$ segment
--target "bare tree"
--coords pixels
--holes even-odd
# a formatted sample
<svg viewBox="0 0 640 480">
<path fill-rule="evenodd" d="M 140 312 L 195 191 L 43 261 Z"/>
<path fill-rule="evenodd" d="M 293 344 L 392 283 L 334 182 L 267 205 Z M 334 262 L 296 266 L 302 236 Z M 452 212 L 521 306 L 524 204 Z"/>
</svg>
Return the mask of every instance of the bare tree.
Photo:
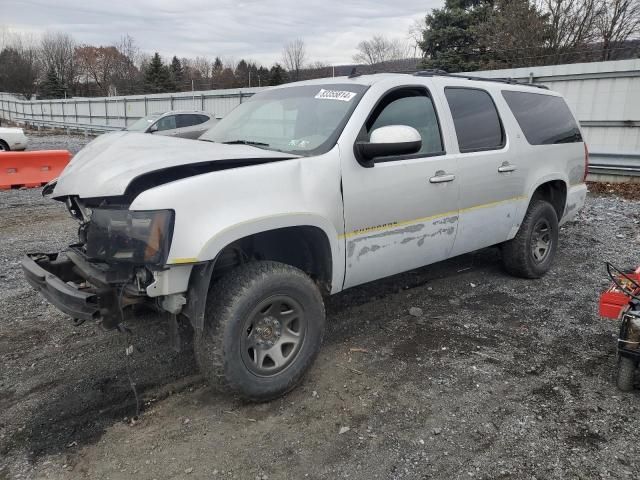
<svg viewBox="0 0 640 480">
<path fill-rule="evenodd" d="M 423 40 L 423 32 L 426 27 L 424 16 L 423 18 L 414 20 L 409 28 L 407 33 L 407 37 L 410 43 L 410 48 L 412 52 L 412 57 L 417 58 L 420 45 Z"/>
<path fill-rule="evenodd" d="M 74 87 L 74 83 L 76 79 L 77 69 L 75 58 L 76 41 L 69 34 L 58 32 L 46 32 L 42 38 L 40 48 L 40 57 L 43 67 L 43 71 L 53 71 L 61 84 L 65 90 L 72 92 Z"/>
<path fill-rule="evenodd" d="M 602 43 L 602 60 L 605 61 L 612 58 L 613 49 L 624 42 L 640 33 L 640 0 L 601 0 L 600 10 L 595 22 L 596 30 Z"/>
<path fill-rule="evenodd" d="M 290 76 L 291 80 L 295 81 L 299 80 L 300 72 L 303 68 L 307 60 L 306 51 L 304 40 L 299 38 L 285 45 L 282 55 L 283 63 Z"/>
<path fill-rule="evenodd" d="M 121 54 L 115 46 L 99 47 L 85 45 L 76 49 L 76 56 L 78 64 L 78 72 L 85 75 L 85 79 L 91 78 L 100 91 L 103 96 L 108 96 L 113 89 L 118 87 L 117 83 L 122 72 L 127 70 L 128 59 Z"/>
<path fill-rule="evenodd" d="M 406 43 L 398 39 L 388 39 L 381 35 L 376 35 L 371 39 L 360 42 L 357 47 L 358 52 L 353 56 L 353 60 L 358 63 L 362 63 L 370 65 L 396 60 L 400 60 L 409 57 L 409 49 Z"/>
<path fill-rule="evenodd" d="M 541 0 L 540 4 L 541 10 L 549 15 L 549 40 L 548 45 L 551 53 L 556 55 L 556 61 L 565 61 L 564 54 L 571 55 L 595 40 L 596 35 L 595 26 L 596 20 L 600 12 L 600 0 Z"/>
</svg>

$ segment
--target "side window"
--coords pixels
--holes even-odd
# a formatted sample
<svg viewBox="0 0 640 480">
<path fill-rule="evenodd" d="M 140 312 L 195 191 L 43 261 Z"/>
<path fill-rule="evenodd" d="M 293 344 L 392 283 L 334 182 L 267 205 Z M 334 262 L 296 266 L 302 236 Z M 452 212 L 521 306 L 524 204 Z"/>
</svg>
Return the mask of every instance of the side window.
<svg viewBox="0 0 640 480">
<path fill-rule="evenodd" d="M 176 116 L 174 115 L 170 115 L 160 119 L 157 123 L 158 129 L 158 131 L 170 130 L 176 128 Z"/>
<path fill-rule="evenodd" d="M 202 114 L 196 116 L 200 119 L 199 120 L 198 123 L 202 123 L 206 122 L 210 120 L 210 117 L 209 117 L 205 115 L 200 115 Z"/>
<path fill-rule="evenodd" d="M 483 90 L 467 88 L 447 87 L 445 93 L 453 118 L 459 146 L 461 152 L 468 152 L 497 149 L 502 148 L 505 144 L 505 136 L 501 121 L 495 105 L 489 93 Z"/>
<path fill-rule="evenodd" d="M 440 154 L 444 152 L 437 115 L 432 101 L 425 90 L 417 88 L 399 90 L 389 93 L 377 107 L 365 125 L 366 136 L 368 140 L 372 131 L 380 127 L 392 125 L 406 125 L 415 128 L 420 134 L 422 141 L 422 146 L 417 155 L 427 155 Z"/>
<path fill-rule="evenodd" d="M 200 119 L 201 115 L 191 114 L 182 114 L 177 116 L 176 124 L 177 128 L 181 128 L 188 127 L 202 123 Z"/>
<path fill-rule="evenodd" d="M 527 140 L 532 145 L 537 145 L 563 143 L 582 142 L 582 137 L 578 126 L 563 98 L 551 95 L 505 90 L 502 94 L 513 113 Z"/>
</svg>

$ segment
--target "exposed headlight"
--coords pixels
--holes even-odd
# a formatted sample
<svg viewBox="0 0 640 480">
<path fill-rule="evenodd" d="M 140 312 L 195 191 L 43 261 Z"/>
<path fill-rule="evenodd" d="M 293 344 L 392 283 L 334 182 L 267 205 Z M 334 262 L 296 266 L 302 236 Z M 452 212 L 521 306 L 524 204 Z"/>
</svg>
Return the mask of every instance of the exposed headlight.
<svg viewBox="0 0 640 480">
<path fill-rule="evenodd" d="M 139 211 L 104 209 L 93 209 L 87 230 L 86 253 L 92 259 L 108 261 L 155 265 L 160 265 L 166 262 L 171 242 L 175 213 L 171 210 Z"/>
</svg>

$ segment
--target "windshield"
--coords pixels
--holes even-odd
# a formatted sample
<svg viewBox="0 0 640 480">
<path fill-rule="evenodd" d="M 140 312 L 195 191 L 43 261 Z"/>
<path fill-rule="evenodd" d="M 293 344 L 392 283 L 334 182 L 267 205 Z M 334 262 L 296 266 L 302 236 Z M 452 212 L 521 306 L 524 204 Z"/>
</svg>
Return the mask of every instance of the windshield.
<svg viewBox="0 0 640 480">
<path fill-rule="evenodd" d="M 124 130 L 138 132 L 142 132 L 146 131 L 149 126 L 156 120 L 161 116 L 159 115 L 149 115 L 138 120 L 129 126 Z"/>
<path fill-rule="evenodd" d="M 306 156 L 317 155 L 328 152 L 333 146 L 365 90 L 366 86 L 354 84 L 329 84 L 296 86 L 273 89 L 255 95 L 237 107 L 210 130 L 204 133 L 199 139 L 221 143 L 237 143 L 253 145 L 262 148 Z"/>
</svg>

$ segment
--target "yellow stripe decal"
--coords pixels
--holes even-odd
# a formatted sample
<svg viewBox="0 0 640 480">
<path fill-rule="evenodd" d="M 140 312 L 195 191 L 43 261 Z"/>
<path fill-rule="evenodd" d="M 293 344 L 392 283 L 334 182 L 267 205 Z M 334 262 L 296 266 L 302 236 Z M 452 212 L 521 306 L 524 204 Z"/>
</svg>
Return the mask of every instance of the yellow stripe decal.
<svg viewBox="0 0 640 480">
<path fill-rule="evenodd" d="M 175 258 L 168 262 L 170 264 L 183 264 L 194 263 L 198 262 L 198 259 L 194 257 L 188 257 L 186 258 Z"/>
<path fill-rule="evenodd" d="M 364 234 L 369 233 L 391 230 L 400 227 L 418 223 L 424 223 L 432 220 L 462 213 L 495 206 L 509 202 L 523 200 L 527 198 L 526 196 L 518 196 L 512 198 L 464 208 L 457 211 L 452 211 L 436 214 L 435 215 L 397 222 L 389 223 L 383 225 L 365 228 L 356 230 L 340 235 L 339 238 L 350 238 Z"/>
</svg>

